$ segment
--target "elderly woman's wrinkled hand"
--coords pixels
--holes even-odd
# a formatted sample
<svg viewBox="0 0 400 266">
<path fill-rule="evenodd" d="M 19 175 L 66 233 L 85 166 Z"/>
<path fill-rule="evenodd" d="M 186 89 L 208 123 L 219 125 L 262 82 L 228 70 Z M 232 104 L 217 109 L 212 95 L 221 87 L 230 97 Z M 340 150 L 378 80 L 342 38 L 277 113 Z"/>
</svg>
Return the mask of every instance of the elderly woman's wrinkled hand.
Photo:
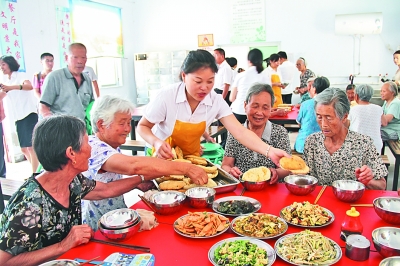
<svg viewBox="0 0 400 266">
<path fill-rule="evenodd" d="M 239 178 L 242 173 L 238 167 L 231 167 L 229 171 L 229 174 L 236 178 Z"/>
<path fill-rule="evenodd" d="M 275 168 L 269 168 L 269 169 L 271 173 L 271 175 L 270 184 L 274 184 L 278 182 L 278 177 L 279 179 L 277 171 Z"/>
<path fill-rule="evenodd" d="M 208 178 L 207 174 L 204 169 L 201 168 L 195 165 L 190 164 L 188 168 L 187 173 L 185 173 L 186 176 L 190 178 L 193 183 L 199 185 L 207 184 L 208 182 Z"/>
<path fill-rule="evenodd" d="M 365 165 L 364 164 L 361 168 L 357 168 L 355 171 L 356 179 L 357 177 L 358 181 L 366 185 L 373 179 L 373 173 L 370 167 L 369 167 Z"/>
<path fill-rule="evenodd" d="M 172 151 L 171 150 L 171 146 L 167 143 L 163 141 L 159 140 L 161 141 L 157 141 L 154 145 L 156 152 L 156 154 L 157 158 L 166 159 L 172 159 L 173 157 Z"/>
<path fill-rule="evenodd" d="M 63 239 L 60 243 L 60 244 L 64 251 L 67 251 L 73 248 L 82 244 L 88 243 L 90 239 L 94 236 L 94 233 L 90 226 L 86 224 L 82 224 L 84 225 L 76 225 L 72 227 L 69 233 L 66 238 Z"/>
</svg>

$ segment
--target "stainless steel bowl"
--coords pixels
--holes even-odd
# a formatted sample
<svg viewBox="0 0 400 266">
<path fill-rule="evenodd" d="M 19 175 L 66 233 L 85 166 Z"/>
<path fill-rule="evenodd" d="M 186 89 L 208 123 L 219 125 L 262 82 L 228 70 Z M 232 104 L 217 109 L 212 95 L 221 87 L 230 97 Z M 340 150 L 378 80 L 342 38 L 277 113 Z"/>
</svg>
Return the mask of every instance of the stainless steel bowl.
<svg viewBox="0 0 400 266">
<path fill-rule="evenodd" d="M 301 196 L 306 195 L 310 193 L 315 190 L 316 187 L 318 182 L 318 179 L 312 176 L 308 175 L 289 175 L 284 178 L 286 188 L 293 194 Z"/>
<path fill-rule="evenodd" d="M 189 189 L 185 192 L 186 198 L 186 200 L 191 207 L 196 208 L 205 208 L 211 206 L 211 205 L 214 201 L 216 192 L 215 189 L 206 187 L 195 187 L 193 188 Z"/>
<path fill-rule="evenodd" d="M 169 215 L 177 212 L 182 208 L 186 195 L 183 193 L 176 191 L 161 191 L 151 195 L 149 200 L 152 205 L 153 205 L 154 209 L 158 214 L 165 215 Z"/>
<path fill-rule="evenodd" d="M 110 211 L 103 215 L 100 219 L 100 223 L 101 223 L 103 228 L 108 229 L 122 229 L 130 226 L 135 223 L 139 217 L 139 215 L 135 210 L 127 208 L 120 208 L 122 209 L 118 209 Z"/>
<path fill-rule="evenodd" d="M 400 225 L 400 198 L 396 197 L 381 197 L 377 198 L 373 201 L 374 209 L 378 216 L 383 220 L 389 223 L 398 225 L 399 223 Z"/>
<path fill-rule="evenodd" d="M 270 186 L 270 180 L 261 181 L 257 182 L 247 181 L 242 179 L 243 174 L 239 177 L 239 179 L 242 184 L 246 189 L 246 190 L 251 191 L 259 191 L 265 189 L 269 184 Z"/>
<path fill-rule="evenodd" d="M 141 219 L 139 215 L 139 219 L 132 225 L 126 228 L 122 229 L 108 229 L 104 228 L 99 219 L 98 225 L 98 229 L 101 233 L 102 235 L 111 240 L 118 241 L 122 241 L 130 238 L 139 231 L 141 224 Z"/>
<path fill-rule="evenodd" d="M 400 256 L 400 228 L 390 227 L 379 227 L 381 228 L 376 228 L 372 233 L 372 239 L 376 250 L 384 257 Z"/>
<path fill-rule="evenodd" d="M 363 196 L 365 189 L 365 185 L 357 181 L 351 180 L 337 180 L 333 182 L 332 181 L 332 185 L 333 193 L 338 200 L 345 202 L 354 202 L 358 200 Z"/>
<path fill-rule="evenodd" d="M 379 266 L 400 266 L 400 256 L 392 256 L 394 257 L 389 257 L 385 259 L 380 262 Z"/>
</svg>

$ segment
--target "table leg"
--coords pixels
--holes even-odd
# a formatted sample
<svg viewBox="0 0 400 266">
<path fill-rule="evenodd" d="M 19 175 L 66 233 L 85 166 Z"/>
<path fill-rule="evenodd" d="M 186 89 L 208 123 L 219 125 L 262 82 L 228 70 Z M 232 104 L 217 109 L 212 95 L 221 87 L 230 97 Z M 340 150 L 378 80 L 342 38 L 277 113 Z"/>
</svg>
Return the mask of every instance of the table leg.
<svg viewBox="0 0 400 266">
<path fill-rule="evenodd" d="M 398 183 L 399 167 L 400 161 L 400 157 L 396 157 L 398 158 L 395 158 L 395 168 L 393 178 L 393 183 L 392 190 L 395 191 L 397 190 Z"/>
<path fill-rule="evenodd" d="M 135 120 L 131 120 L 131 130 L 130 134 L 131 140 L 136 140 L 136 127 L 138 123 L 139 122 Z M 137 155 L 137 151 L 132 151 L 132 155 Z"/>
</svg>

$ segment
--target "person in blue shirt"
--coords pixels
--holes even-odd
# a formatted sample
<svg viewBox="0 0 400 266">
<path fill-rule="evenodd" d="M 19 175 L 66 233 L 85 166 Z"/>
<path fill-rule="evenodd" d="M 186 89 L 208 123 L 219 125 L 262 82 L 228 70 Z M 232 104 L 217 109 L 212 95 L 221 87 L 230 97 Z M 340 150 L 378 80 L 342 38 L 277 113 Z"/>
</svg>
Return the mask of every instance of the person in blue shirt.
<svg viewBox="0 0 400 266">
<path fill-rule="evenodd" d="M 307 100 L 301 104 L 300 110 L 298 116 L 296 120 L 299 125 L 301 126 L 297 137 L 295 142 L 294 149 L 299 153 L 303 153 L 305 141 L 308 136 L 313 133 L 320 131 L 320 128 L 317 122 L 314 108 L 315 102 L 313 98 L 331 85 L 327 78 L 322 76 L 315 79 L 314 82 L 309 91 L 310 95 L 312 99 Z"/>
</svg>

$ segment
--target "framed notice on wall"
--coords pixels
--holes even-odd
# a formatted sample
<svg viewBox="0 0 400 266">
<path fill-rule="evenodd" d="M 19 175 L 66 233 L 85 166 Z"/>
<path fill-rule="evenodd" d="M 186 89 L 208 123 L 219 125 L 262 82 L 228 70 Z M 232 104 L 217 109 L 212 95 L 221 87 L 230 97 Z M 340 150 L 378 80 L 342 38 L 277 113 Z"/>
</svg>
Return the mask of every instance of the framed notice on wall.
<svg viewBox="0 0 400 266">
<path fill-rule="evenodd" d="M 213 34 L 205 34 L 201 35 L 198 35 L 198 47 L 203 47 L 214 46 Z"/>
</svg>

